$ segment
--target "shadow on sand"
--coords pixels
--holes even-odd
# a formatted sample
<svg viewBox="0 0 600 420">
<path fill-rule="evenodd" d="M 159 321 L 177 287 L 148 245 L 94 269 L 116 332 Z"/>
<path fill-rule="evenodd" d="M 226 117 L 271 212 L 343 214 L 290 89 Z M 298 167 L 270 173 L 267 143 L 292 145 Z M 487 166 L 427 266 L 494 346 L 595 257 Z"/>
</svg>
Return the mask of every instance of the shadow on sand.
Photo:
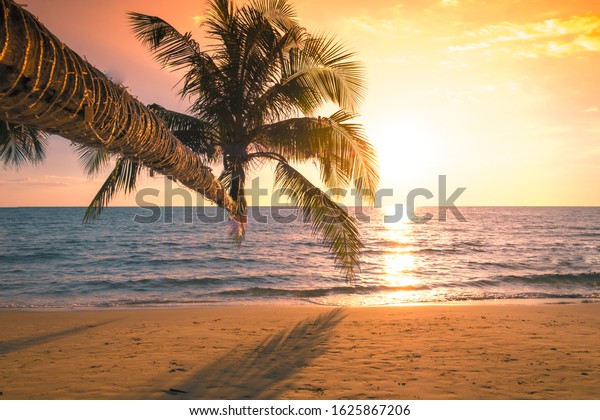
<svg viewBox="0 0 600 420">
<path fill-rule="evenodd" d="M 320 315 L 315 319 L 299 322 L 291 330 L 287 329 L 268 337 L 256 347 L 240 358 L 234 350 L 194 374 L 185 381 L 164 392 L 166 398 L 173 396 L 184 399 L 274 399 L 283 391 L 274 387 L 282 383 L 312 360 L 322 355 L 326 349 L 324 345 L 332 335 L 335 327 L 346 317 L 339 308 L 328 313 Z"/>
<path fill-rule="evenodd" d="M 0 342 L 0 355 L 4 355 L 16 351 L 20 351 L 33 346 L 44 344 L 66 337 L 77 334 L 88 329 L 98 327 L 115 321 L 113 320 L 100 323 L 83 325 L 60 331 L 33 337 L 19 339 L 8 341 Z"/>
</svg>

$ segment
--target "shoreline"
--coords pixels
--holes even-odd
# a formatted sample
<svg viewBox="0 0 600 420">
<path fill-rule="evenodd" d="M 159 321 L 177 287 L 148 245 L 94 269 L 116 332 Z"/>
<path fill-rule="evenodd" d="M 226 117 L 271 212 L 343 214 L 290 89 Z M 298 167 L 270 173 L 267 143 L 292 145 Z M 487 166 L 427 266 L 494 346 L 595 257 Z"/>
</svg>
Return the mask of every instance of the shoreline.
<svg viewBox="0 0 600 420">
<path fill-rule="evenodd" d="M 213 302 L 153 305 L 146 305 L 80 306 L 0 307 L 0 313 L 14 311 L 21 312 L 83 312 L 106 311 L 117 311 L 121 310 L 128 311 L 196 309 L 200 308 L 229 307 L 283 307 L 287 308 L 294 307 L 305 308 L 303 307 L 329 308 L 333 309 L 338 308 L 384 308 L 466 306 L 513 306 L 572 305 L 600 304 L 600 300 L 596 298 L 526 298 L 520 299 L 510 298 L 506 299 L 463 300 L 439 302 L 409 302 L 397 304 L 349 305 L 333 305 L 314 302 L 294 300 L 284 301 L 270 300 L 241 302 L 237 301 L 227 302 Z"/>
<path fill-rule="evenodd" d="M 600 303 L 562 305 L 444 305 L 383 307 L 263 306 L 238 305 L 125 310 L 45 311 L 0 310 L 0 399 L 398 399 L 600 399 Z M 173 393 L 170 389 L 183 390 L 187 393 Z"/>
</svg>

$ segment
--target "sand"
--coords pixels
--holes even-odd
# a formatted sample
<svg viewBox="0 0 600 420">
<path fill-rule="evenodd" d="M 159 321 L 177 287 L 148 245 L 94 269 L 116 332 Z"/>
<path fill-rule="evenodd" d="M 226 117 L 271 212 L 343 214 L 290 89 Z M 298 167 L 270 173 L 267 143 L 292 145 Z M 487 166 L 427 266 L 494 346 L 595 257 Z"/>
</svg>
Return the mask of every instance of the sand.
<svg viewBox="0 0 600 420">
<path fill-rule="evenodd" d="M 422 306 L 371 308 L 290 307 L 276 306 L 232 306 L 168 309 L 33 312 L 29 311 L 0 311 L 0 399 L 402 399 L 600 399 L 600 303 L 578 304 Z"/>
</svg>

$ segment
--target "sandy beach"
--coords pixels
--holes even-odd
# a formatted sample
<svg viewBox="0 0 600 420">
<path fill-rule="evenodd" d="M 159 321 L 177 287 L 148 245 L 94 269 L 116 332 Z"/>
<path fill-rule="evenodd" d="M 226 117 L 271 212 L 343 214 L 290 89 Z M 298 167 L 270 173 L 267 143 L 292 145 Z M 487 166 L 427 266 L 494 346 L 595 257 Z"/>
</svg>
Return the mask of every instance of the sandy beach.
<svg viewBox="0 0 600 420">
<path fill-rule="evenodd" d="M 589 304 L 491 305 L 472 305 L 354 308 L 259 306 L 227 306 L 173 309 L 34 312 L 28 311 L 0 311 L 0 390 L 4 399 L 422 399 L 600 399 L 600 303 Z"/>
</svg>

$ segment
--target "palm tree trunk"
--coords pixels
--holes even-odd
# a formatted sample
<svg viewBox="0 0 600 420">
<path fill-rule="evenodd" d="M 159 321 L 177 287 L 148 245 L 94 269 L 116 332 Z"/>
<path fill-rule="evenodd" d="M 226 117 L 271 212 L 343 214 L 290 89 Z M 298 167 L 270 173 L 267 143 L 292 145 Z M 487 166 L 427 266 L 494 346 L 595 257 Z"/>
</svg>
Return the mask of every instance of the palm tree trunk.
<svg viewBox="0 0 600 420">
<path fill-rule="evenodd" d="M 144 165 L 162 174 L 171 176 L 190 189 L 200 192 L 209 200 L 235 214 L 237 205 L 226 192 L 208 167 L 203 165 L 201 159 L 169 132 L 155 114 L 127 92 L 122 86 L 118 86 L 61 42 L 31 14 L 17 5 L 11 0 L 0 0 L 1 9 L 0 18 L 0 120 L 37 128 L 66 138 L 83 145 L 100 148 L 142 161 Z"/>
</svg>

